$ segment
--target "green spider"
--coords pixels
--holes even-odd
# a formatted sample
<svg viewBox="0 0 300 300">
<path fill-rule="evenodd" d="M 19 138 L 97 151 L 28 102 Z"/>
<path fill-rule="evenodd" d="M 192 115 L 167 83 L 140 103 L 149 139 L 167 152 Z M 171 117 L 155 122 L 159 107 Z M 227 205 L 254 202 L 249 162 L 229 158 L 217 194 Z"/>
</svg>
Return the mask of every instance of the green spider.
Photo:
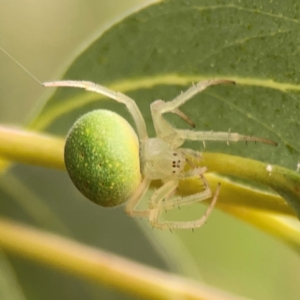
<svg viewBox="0 0 300 300">
<path fill-rule="evenodd" d="M 65 162 L 70 178 L 82 194 L 97 204 L 106 207 L 116 206 L 127 202 L 125 209 L 128 215 L 148 218 L 152 226 L 161 229 L 195 228 L 200 227 L 204 224 L 211 213 L 219 195 L 220 183 L 215 192 L 212 200 L 205 213 L 199 219 L 192 221 L 170 221 L 160 222 L 159 217 L 162 212 L 181 206 L 199 202 L 212 197 L 212 192 L 204 176 L 207 167 L 194 167 L 189 158 L 200 160 L 201 152 L 179 147 L 187 140 L 198 141 L 223 141 L 227 142 L 252 141 L 276 145 L 276 143 L 270 140 L 228 132 L 197 131 L 176 129 L 163 118 L 163 114 L 170 112 L 178 115 L 190 124 L 193 124 L 184 113 L 178 108 L 198 93 L 213 85 L 226 84 L 234 84 L 235 82 L 228 80 L 210 80 L 200 82 L 179 95 L 174 100 L 167 102 L 160 100 L 154 101 L 151 105 L 151 112 L 156 133 L 156 138 L 148 138 L 145 121 L 134 100 L 124 94 L 112 91 L 105 87 L 91 82 L 83 81 L 58 81 L 42 83 L 47 87 L 70 87 L 81 88 L 104 95 L 118 102 L 125 104 L 134 119 L 137 131 L 137 135 L 127 121 L 117 114 L 106 110 L 96 110 L 86 114 L 79 118 L 70 131 L 67 138 L 65 148 Z M 203 181 L 204 189 L 200 192 L 184 197 L 174 195 L 180 180 L 195 177 L 196 175 Z M 164 184 L 152 194 L 147 209 L 142 210 L 135 209 L 149 188 L 152 180 L 160 180 Z M 192 168 L 186 172 L 184 168 L 187 162 Z"/>
</svg>

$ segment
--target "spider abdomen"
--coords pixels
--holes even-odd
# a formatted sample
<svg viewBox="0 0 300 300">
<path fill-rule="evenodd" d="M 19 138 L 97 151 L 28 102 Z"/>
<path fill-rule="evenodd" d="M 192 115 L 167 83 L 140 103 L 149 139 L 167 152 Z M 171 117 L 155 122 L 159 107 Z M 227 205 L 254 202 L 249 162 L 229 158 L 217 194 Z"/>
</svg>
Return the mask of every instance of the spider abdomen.
<svg viewBox="0 0 300 300">
<path fill-rule="evenodd" d="M 96 110 L 84 115 L 75 122 L 68 135 L 65 146 L 65 164 L 70 177 L 75 185 L 82 194 L 97 204 L 106 207 L 115 206 L 123 203 L 129 199 L 131 195 L 135 192 L 141 181 L 139 157 L 139 145 L 138 140 L 134 131 L 127 121 L 117 114 L 113 112 L 105 110 Z"/>
</svg>

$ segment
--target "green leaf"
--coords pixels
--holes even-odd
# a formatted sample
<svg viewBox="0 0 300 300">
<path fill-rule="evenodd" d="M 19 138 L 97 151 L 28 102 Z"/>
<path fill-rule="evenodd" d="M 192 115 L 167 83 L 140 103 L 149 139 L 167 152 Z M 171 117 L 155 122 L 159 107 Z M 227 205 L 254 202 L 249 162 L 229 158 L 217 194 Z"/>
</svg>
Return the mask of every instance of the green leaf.
<svg viewBox="0 0 300 300">
<path fill-rule="evenodd" d="M 291 10 L 287 16 L 280 6 L 265 7 L 264 2 L 254 4 L 250 1 L 234 2 L 220 5 L 218 1 L 190 1 L 185 4 L 177 1 L 169 1 L 155 5 L 135 14 L 113 27 L 90 45 L 80 54 L 62 78 L 68 79 L 87 80 L 99 83 L 118 91 L 124 92 L 136 100 L 149 126 L 149 132 L 153 134 L 149 105 L 154 99 L 170 100 L 193 82 L 205 79 L 220 78 L 235 79 L 237 86 L 215 87 L 196 97 L 184 106 L 184 110 L 195 123 L 198 130 L 228 131 L 271 138 L 280 144 L 275 150 L 265 145 L 223 145 L 208 144 L 207 149 L 245 156 L 295 169 L 298 161 L 300 140 L 296 138 L 300 127 L 297 123 L 299 103 L 297 96 L 299 91 L 297 72 L 298 51 L 291 57 L 291 49 L 297 49 L 295 38 L 298 28 L 296 10 Z M 92 108 L 109 106 L 121 111 L 120 105 L 105 101 L 104 106 L 98 102 L 103 97 L 73 89 L 58 89 L 29 127 L 40 129 L 48 128 L 52 132 L 65 133 L 77 116 Z M 193 148 L 203 149 L 201 144 L 193 143 Z M 183 124 L 174 119 L 175 127 Z M 292 3 L 285 3 L 285 7 L 291 7 Z"/>
</svg>

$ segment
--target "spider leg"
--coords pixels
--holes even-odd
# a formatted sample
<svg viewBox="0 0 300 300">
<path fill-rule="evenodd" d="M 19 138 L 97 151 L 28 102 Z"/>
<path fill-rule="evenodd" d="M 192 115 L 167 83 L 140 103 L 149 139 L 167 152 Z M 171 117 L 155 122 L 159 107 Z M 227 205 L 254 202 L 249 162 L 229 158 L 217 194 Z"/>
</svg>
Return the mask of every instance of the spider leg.
<svg viewBox="0 0 300 300">
<path fill-rule="evenodd" d="M 183 173 L 177 175 L 177 178 L 181 180 L 187 179 L 190 178 L 194 178 L 196 176 L 200 176 L 201 180 L 203 181 L 204 185 L 208 185 L 208 184 L 204 176 L 202 175 L 207 171 L 207 167 L 196 167 L 194 168 L 189 170 Z M 187 163 L 190 163 L 188 160 Z M 193 163 L 192 166 L 194 167 Z"/>
<path fill-rule="evenodd" d="M 190 156 L 195 159 L 198 160 L 200 160 L 202 157 L 202 153 L 198 151 L 192 149 L 186 148 L 181 148 L 181 151 L 186 155 Z"/>
<path fill-rule="evenodd" d="M 103 86 L 96 84 L 92 82 L 84 81 L 74 81 L 66 80 L 68 81 L 63 81 L 45 82 L 42 84 L 46 87 L 69 87 L 82 88 L 88 91 L 95 92 L 106 96 L 112 99 L 117 101 L 117 102 L 125 104 L 127 108 L 132 116 L 135 122 L 139 137 L 142 141 L 143 139 L 148 138 L 145 121 L 135 101 L 129 97 L 124 94 L 119 92 L 115 92 Z"/>
<path fill-rule="evenodd" d="M 151 105 L 151 110 L 153 121 L 157 136 L 162 139 L 171 144 L 175 148 L 179 147 L 184 143 L 184 139 L 180 138 L 177 134 L 175 129 L 162 117 L 163 114 L 169 112 L 176 114 L 179 116 L 193 127 L 194 127 L 194 123 L 183 113 L 178 108 L 195 95 L 201 92 L 211 85 L 216 85 L 224 83 L 230 84 L 234 84 L 234 81 L 226 80 L 209 80 L 200 82 L 198 84 L 194 85 L 171 101 L 167 102 L 160 100 L 155 101 Z"/>
<path fill-rule="evenodd" d="M 148 190 L 151 182 L 151 180 L 147 178 L 144 178 L 136 191 L 128 201 L 125 208 L 126 213 L 131 216 L 142 217 L 149 217 L 150 211 L 151 210 L 137 210 L 136 208 L 139 203 L 142 199 L 145 194 Z"/>
<path fill-rule="evenodd" d="M 192 127 L 195 128 L 195 123 L 185 114 L 180 110 L 177 108 L 172 111 L 171 112 L 177 115 L 183 119 L 185 121 Z"/>
<path fill-rule="evenodd" d="M 150 200 L 149 206 L 150 212 L 152 209 L 156 209 L 158 203 L 162 202 L 170 196 L 176 189 L 178 185 L 178 180 L 174 179 L 167 182 L 162 186 L 156 190 L 155 191 L 151 197 Z"/>
<path fill-rule="evenodd" d="M 179 130 L 175 130 L 178 138 L 185 140 L 200 141 L 224 141 L 228 143 L 230 142 L 247 141 L 259 142 L 271 145 L 277 146 L 277 143 L 269 139 L 255 137 L 253 136 L 247 136 L 236 133 L 226 132 L 201 131 Z"/>
<path fill-rule="evenodd" d="M 169 197 L 175 192 L 176 188 L 178 185 L 178 181 L 176 180 L 171 180 L 166 183 L 158 189 L 155 191 L 150 200 L 149 209 L 144 211 L 137 211 L 133 208 L 137 205 L 139 201 L 137 198 L 141 198 L 139 196 L 137 197 L 133 197 L 136 199 L 129 202 L 126 208 L 126 212 L 129 213 L 128 208 L 130 203 L 131 203 L 131 207 L 130 214 L 133 215 L 137 216 L 148 217 L 149 220 L 152 225 L 152 223 L 150 217 L 150 216 L 153 212 L 157 210 L 155 207 L 156 207 L 157 202 L 160 202 Z"/>
<path fill-rule="evenodd" d="M 159 202 L 157 208 L 152 209 L 149 216 L 149 220 L 152 226 L 161 229 L 179 229 L 198 228 L 202 226 L 206 221 L 210 215 L 216 203 L 219 194 L 220 188 L 220 183 L 217 188 L 214 196 L 211 203 L 202 217 L 201 216 L 198 220 L 185 222 L 170 221 L 160 222 L 159 217 L 163 211 L 171 209 L 175 207 L 169 207 L 167 202 L 166 205 L 163 205 L 161 199 Z M 204 192 L 195 194 L 191 196 L 184 197 L 177 201 L 178 204 L 183 204 L 199 202 L 204 200 L 208 198 L 205 190 Z M 185 198 L 189 198 L 187 202 Z"/>
<path fill-rule="evenodd" d="M 206 199 L 210 198 L 212 195 L 211 191 L 209 187 L 205 185 L 205 189 L 201 192 L 196 194 L 191 195 L 182 197 L 178 196 L 172 199 L 168 199 L 168 200 L 164 202 L 160 201 L 156 206 L 155 204 L 155 209 L 159 209 L 168 210 L 175 208 L 177 208 L 184 205 L 189 205 L 196 202 L 199 202 Z"/>
<path fill-rule="evenodd" d="M 203 200 L 211 197 L 212 195 L 211 190 L 208 183 L 206 179 L 203 175 L 206 171 L 207 170 L 206 166 L 201 168 L 196 168 L 192 170 L 185 172 L 181 178 L 180 176 L 180 180 L 182 180 L 190 178 L 194 178 L 198 175 L 200 177 L 203 183 L 204 189 L 203 191 L 195 194 L 183 197 L 182 196 L 178 196 L 174 198 L 170 199 L 152 199 L 151 197 L 150 203 L 150 207 L 153 208 L 163 208 L 164 210 L 176 208 L 183 205 L 188 205 L 194 203 L 196 198 L 197 199 L 203 199 Z M 153 198 L 155 198 L 155 195 L 153 195 Z"/>
<path fill-rule="evenodd" d="M 168 102 L 163 102 L 163 105 L 160 106 L 159 113 L 162 114 L 169 112 L 171 112 L 182 105 L 190 99 L 197 94 L 202 92 L 203 91 L 208 87 L 213 85 L 228 84 L 235 84 L 235 82 L 230 80 L 225 80 L 219 79 L 221 80 L 212 80 L 202 81 L 190 87 L 189 89 L 182 93 L 173 100 Z"/>
<path fill-rule="evenodd" d="M 186 91 L 182 93 L 173 100 L 168 102 L 157 100 L 151 104 L 151 109 L 154 125 L 158 136 L 176 147 L 181 146 L 185 140 L 202 141 L 226 141 L 224 142 L 250 141 L 259 142 L 277 146 L 277 143 L 268 139 L 242 135 L 237 133 L 225 132 L 201 131 L 179 130 L 172 127 L 162 116 L 165 113 L 169 112 L 177 114 L 189 123 L 189 120 L 187 116 L 181 116 L 181 112 L 178 114 L 178 107 L 182 105 L 196 94 L 201 92 L 211 85 L 226 84 L 234 84 L 234 81 L 226 80 L 211 80 L 207 81 L 203 81 L 191 87 Z"/>
</svg>

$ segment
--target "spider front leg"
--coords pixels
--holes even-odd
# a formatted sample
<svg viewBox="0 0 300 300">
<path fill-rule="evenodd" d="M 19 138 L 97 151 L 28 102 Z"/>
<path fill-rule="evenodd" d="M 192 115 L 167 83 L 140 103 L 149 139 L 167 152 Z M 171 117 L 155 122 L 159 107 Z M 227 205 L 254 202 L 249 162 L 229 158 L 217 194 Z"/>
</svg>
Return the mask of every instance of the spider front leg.
<svg viewBox="0 0 300 300">
<path fill-rule="evenodd" d="M 177 114 L 189 123 L 190 123 L 188 117 L 184 115 L 183 117 L 180 115 L 178 107 L 182 105 L 189 100 L 195 95 L 203 91 L 208 87 L 212 85 L 227 84 L 234 84 L 234 81 L 226 80 L 211 80 L 207 81 L 203 81 L 193 86 L 186 91 L 182 93 L 172 101 L 166 102 L 158 100 L 151 104 L 151 109 L 154 125 L 158 136 L 178 148 L 185 140 L 204 141 L 223 141 L 227 142 L 248 141 L 260 142 L 272 145 L 277 145 L 277 143 L 268 139 L 242 135 L 237 133 L 225 132 L 202 131 L 178 130 L 175 129 L 161 116 L 165 113 L 171 112 Z"/>
<path fill-rule="evenodd" d="M 151 210 L 137 210 L 136 208 L 140 202 L 143 198 L 143 197 L 148 190 L 151 182 L 151 180 L 147 178 L 144 178 L 138 188 L 128 201 L 125 208 L 126 213 L 131 216 L 142 217 L 149 217 L 150 211 Z"/>
<path fill-rule="evenodd" d="M 228 84 L 235 84 L 235 82 L 231 80 L 225 80 L 221 79 L 219 80 L 212 80 L 202 81 L 196 84 L 197 85 L 192 85 L 189 89 L 177 96 L 176 98 L 169 102 L 165 102 L 163 106 L 160 107 L 160 113 L 163 114 L 168 112 L 172 112 L 182 105 L 190 99 L 197 94 L 202 92 L 203 91 L 208 87 L 213 85 Z"/>
<path fill-rule="evenodd" d="M 152 209 L 150 208 L 146 210 L 137 210 L 136 208 L 149 188 L 149 186 L 151 182 L 151 180 L 145 177 L 137 190 L 131 198 L 129 199 L 125 209 L 126 213 L 131 216 L 142 217 L 147 217 L 149 220 Z M 169 197 L 175 190 L 178 184 L 177 180 L 173 181 L 170 181 L 166 184 L 165 184 L 157 190 L 154 193 L 154 197 L 152 196 L 153 201 L 158 202 L 164 199 Z"/>
<path fill-rule="evenodd" d="M 160 197 L 159 201 L 154 194 L 151 200 L 151 203 L 157 203 L 157 205 L 152 208 L 150 212 L 149 218 L 150 224 L 154 227 L 161 229 L 170 229 L 168 230 L 177 229 L 181 229 L 198 228 L 202 226 L 206 221 L 210 215 L 216 203 L 219 194 L 220 188 L 220 183 L 217 188 L 214 196 L 209 206 L 202 217 L 197 220 L 193 221 L 179 221 L 181 222 L 174 221 L 170 221 L 160 222 L 159 217 L 164 211 L 176 208 L 181 205 L 185 205 L 198 202 L 205 200 L 211 196 L 210 189 L 209 194 L 207 188 L 202 192 L 190 196 L 182 197 L 178 197 L 171 202 L 167 199 L 164 203 L 164 199 Z"/>
<path fill-rule="evenodd" d="M 108 97 L 112 99 L 117 101 L 117 102 L 125 104 L 127 108 L 132 116 L 136 125 L 137 131 L 140 139 L 143 140 L 148 138 L 145 121 L 139 109 L 134 100 L 124 94 L 119 92 L 115 92 L 105 87 L 92 82 L 86 81 L 76 81 L 66 80 L 68 81 L 63 81 L 45 82 L 42 84 L 46 87 L 69 87 L 82 88 L 88 91 L 94 92 Z"/>
</svg>

